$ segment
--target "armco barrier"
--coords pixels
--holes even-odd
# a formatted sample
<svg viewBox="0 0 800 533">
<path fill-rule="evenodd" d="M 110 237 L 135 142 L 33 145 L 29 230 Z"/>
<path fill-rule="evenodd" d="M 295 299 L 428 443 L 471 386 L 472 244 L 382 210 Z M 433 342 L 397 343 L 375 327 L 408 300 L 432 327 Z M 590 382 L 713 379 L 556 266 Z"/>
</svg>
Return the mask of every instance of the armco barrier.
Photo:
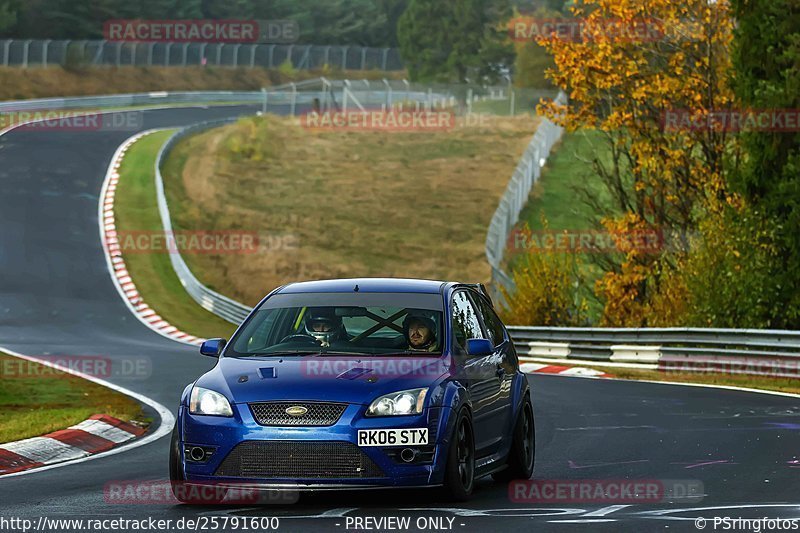
<svg viewBox="0 0 800 533">
<path fill-rule="evenodd" d="M 774 330 L 753 330 L 686 328 L 560 328 L 511 326 L 509 330 L 519 356 L 523 358 L 548 359 L 556 361 L 581 360 L 615 363 L 645 363 L 664 370 L 716 372 L 763 375 L 775 377 L 800 377 L 800 331 Z"/>
</svg>

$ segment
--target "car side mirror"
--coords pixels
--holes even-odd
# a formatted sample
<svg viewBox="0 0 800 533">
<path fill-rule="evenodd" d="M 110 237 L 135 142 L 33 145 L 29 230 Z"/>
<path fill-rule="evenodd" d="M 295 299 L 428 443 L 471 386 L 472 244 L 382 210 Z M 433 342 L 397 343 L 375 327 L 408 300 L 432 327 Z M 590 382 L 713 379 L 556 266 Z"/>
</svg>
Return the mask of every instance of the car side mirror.
<svg viewBox="0 0 800 533">
<path fill-rule="evenodd" d="M 200 353 L 203 355 L 213 357 L 219 357 L 223 350 L 227 342 L 225 339 L 219 338 L 215 338 L 213 339 L 209 339 L 202 343 L 200 349 Z"/>
<path fill-rule="evenodd" d="M 467 340 L 467 354 L 474 356 L 482 356 L 491 354 L 493 351 L 493 347 L 490 341 L 486 339 L 473 338 Z"/>
</svg>

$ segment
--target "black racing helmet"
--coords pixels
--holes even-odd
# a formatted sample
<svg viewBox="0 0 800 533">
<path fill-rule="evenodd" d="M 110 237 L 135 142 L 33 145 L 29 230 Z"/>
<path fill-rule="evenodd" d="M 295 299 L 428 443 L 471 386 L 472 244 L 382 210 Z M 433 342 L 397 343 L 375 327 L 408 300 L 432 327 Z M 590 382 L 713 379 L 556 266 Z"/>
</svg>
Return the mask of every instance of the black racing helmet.
<svg viewBox="0 0 800 533">
<path fill-rule="evenodd" d="M 324 345 L 329 345 L 331 341 L 341 339 L 344 335 L 344 326 L 341 317 L 337 316 L 333 308 L 309 308 L 304 321 L 305 333 L 317 339 Z"/>
</svg>

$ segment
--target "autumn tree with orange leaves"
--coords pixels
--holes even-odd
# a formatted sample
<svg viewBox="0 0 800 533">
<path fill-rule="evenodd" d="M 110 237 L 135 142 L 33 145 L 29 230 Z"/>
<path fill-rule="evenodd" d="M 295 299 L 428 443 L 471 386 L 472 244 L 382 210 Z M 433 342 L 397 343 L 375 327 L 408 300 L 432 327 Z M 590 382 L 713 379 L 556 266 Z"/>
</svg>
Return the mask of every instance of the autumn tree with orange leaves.
<svg viewBox="0 0 800 533">
<path fill-rule="evenodd" d="M 597 157 L 592 163 L 613 200 L 611 206 L 588 197 L 606 230 L 612 233 L 657 232 L 665 237 L 663 250 L 657 254 L 621 244 L 617 253 L 600 258 L 604 272 L 594 290 L 603 303 L 602 326 L 651 326 L 670 321 L 680 313 L 685 289 L 674 283 L 664 283 L 664 273 L 676 267 L 691 235 L 697 230 L 699 215 L 711 205 L 726 204 L 725 174 L 737 160 L 735 145 L 724 128 L 698 127 L 695 118 L 730 108 L 734 99 L 729 86 L 731 63 L 729 50 L 734 28 L 728 0 L 709 2 L 705 0 L 580 0 L 572 10 L 575 20 L 567 31 L 540 32 L 531 22 L 535 39 L 552 53 L 556 65 L 547 75 L 569 95 L 569 105 L 541 104 L 539 111 L 569 130 L 592 129 L 602 132 L 611 154 L 610 164 Z"/>
</svg>

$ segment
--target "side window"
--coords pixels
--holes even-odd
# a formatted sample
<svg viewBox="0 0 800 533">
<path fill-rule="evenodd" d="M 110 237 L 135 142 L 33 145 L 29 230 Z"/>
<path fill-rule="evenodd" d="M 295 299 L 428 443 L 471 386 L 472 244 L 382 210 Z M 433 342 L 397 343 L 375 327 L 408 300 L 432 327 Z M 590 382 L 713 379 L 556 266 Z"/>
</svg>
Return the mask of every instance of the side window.
<svg viewBox="0 0 800 533">
<path fill-rule="evenodd" d="M 491 339 L 490 339 L 495 347 L 503 343 L 505 339 L 504 326 L 503 328 L 502 322 L 490 305 L 483 297 L 475 296 L 474 299 L 478 306 L 484 321 L 484 324 Z"/>
<path fill-rule="evenodd" d="M 480 322 L 477 313 L 466 292 L 460 291 L 453 296 L 452 305 L 452 329 L 454 337 L 454 345 L 456 351 L 463 354 L 466 353 L 466 340 L 473 338 L 485 338 L 481 328 Z"/>
</svg>

